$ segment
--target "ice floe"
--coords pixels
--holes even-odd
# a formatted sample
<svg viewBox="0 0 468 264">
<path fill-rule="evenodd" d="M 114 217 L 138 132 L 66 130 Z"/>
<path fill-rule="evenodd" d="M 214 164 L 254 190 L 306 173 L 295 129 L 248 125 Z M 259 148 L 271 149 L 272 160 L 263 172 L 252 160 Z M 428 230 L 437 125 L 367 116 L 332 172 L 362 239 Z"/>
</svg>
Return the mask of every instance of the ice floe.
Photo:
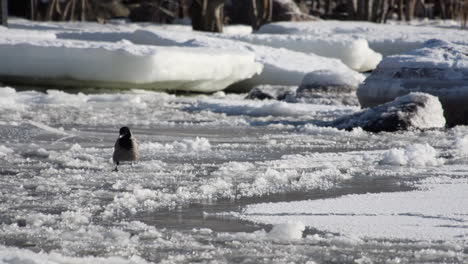
<svg viewBox="0 0 468 264">
<path fill-rule="evenodd" d="M 0 43 L 0 55 L 5 63 L 0 64 L 0 74 L 3 80 L 8 80 L 16 82 L 33 82 L 61 85 L 116 87 L 135 88 L 141 87 L 159 90 L 186 90 L 204 92 L 211 92 L 224 89 L 231 84 L 251 77 L 261 72 L 262 66 L 254 61 L 253 53 L 239 51 L 233 52 L 221 51 L 205 48 L 161 47 L 152 46 L 134 45 L 126 41 L 112 43 L 69 40 L 47 40 L 15 39 L 3 39 Z M 30 79 L 25 81 L 21 78 Z"/>
<path fill-rule="evenodd" d="M 255 60 L 263 65 L 263 71 L 258 75 L 248 81 L 249 86 L 261 84 L 284 85 L 299 85 L 308 72 L 319 70 L 327 70 L 342 74 L 349 76 L 349 85 L 354 85 L 361 83 L 364 77 L 350 69 L 339 60 L 318 56 L 312 53 L 307 54 L 286 49 L 251 44 L 241 41 L 237 41 L 204 34 L 187 32 L 170 32 L 157 27 L 149 27 L 129 32 L 114 31 L 108 32 L 69 32 L 58 34 L 58 38 L 100 41 L 120 41 L 124 39 L 128 40 L 135 44 L 146 45 L 190 47 L 201 47 L 220 50 L 230 50 L 249 51 L 255 53 Z M 309 80 L 313 83 L 315 80 Z"/>
</svg>

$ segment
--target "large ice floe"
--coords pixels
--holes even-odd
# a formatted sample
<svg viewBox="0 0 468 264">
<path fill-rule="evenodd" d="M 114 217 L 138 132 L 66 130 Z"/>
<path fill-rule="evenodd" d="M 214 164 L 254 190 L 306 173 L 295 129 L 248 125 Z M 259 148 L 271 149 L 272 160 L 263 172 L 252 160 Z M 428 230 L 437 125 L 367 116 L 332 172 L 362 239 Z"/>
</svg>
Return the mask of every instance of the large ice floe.
<svg viewBox="0 0 468 264">
<path fill-rule="evenodd" d="M 135 45 L 127 41 L 113 43 L 70 40 L 59 40 L 20 38 L 3 38 L 0 42 L 0 55 L 2 59 L 0 66 L 0 76 L 3 81 L 36 84 L 51 84 L 67 86 L 127 88 L 145 88 L 161 90 L 186 90 L 204 92 L 211 92 L 221 90 L 234 83 L 251 77 L 261 72 L 262 66 L 254 61 L 254 55 L 247 51 L 221 51 L 205 48 L 162 47 Z"/>
<path fill-rule="evenodd" d="M 255 61 L 263 65 L 263 71 L 259 74 L 248 80 L 248 87 L 260 84 L 283 85 L 299 85 L 305 75 L 309 72 L 319 70 L 327 70 L 335 72 L 338 74 L 345 74 L 350 76 L 349 83 L 355 85 L 356 82 L 360 83 L 365 78 L 360 74 L 355 72 L 350 69 L 339 60 L 319 56 L 312 53 L 307 54 L 286 49 L 275 48 L 247 43 L 194 32 L 178 31 L 169 31 L 156 27 L 149 27 L 130 32 L 75 32 L 58 34 L 59 38 L 87 40 L 112 41 L 116 41 L 126 39 L 136 44 L 147 45 L 167 46 L 190 47 L 201 47 L 219 50 L 228 50 L 249 51 L 255 53 Z"/>
<path fill-rule="evenodd" d="M 304 35 L 313 37 L 317 39 L 334 39 L 339 38 L 348 39 L 353 37 L 366 40 L 371 49 L 385 56 L 403 53 L 420 47 L 426 41 L 434 38 L 449 41 L 461 45 L 468 45 L 468 32 L 459 28 L 460 26 L 451 24 L 454 27 L 448 27 L 441 23 L 438 26 L 437 23 L 415 23 L 414 25 L 389 23 L 385 24 L 366 22 L 349 21 L 343 22 L 326 20 L 328 21 L 292 22 L 277 22 L 264 25 L 259 29 L 258 33 L 267 34 L 281 34 Z"/>
<path fill-rule="evenodd" d="M 459 45 L 446 41 L 433 39 L 426 42 L 423 47 L 404 54 L 387 57 L 380 63 L 378 67 L 366 80 L 358 89 L 357 94 L 360 102 L 363 107 L 373 106 L 390 101 L 399 96 L 413 92 L 422 92 L 431 94 L 438 97 L 443 107 L 445 117 L 449 126 L 460 124 L 468 124 L 468 109 L 465 103 L 468 97 L 468 46 L 464 45 Z"/>
</svg>

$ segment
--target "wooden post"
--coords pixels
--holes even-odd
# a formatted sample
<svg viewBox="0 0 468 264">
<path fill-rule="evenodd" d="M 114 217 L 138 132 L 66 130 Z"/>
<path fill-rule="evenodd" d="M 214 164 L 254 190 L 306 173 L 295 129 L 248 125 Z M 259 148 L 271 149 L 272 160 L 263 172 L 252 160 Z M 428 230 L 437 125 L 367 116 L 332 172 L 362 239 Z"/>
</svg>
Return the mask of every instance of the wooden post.
<svg viewBox="0 0 468 264">
<path fill-rule="evenodd" d="M 30 0 L 30 13 L 29 17 L 30 15 L 30 20 L 36 20 L 37 4 L 37 0 Z"/>
<path fill-rule="evenodd" d="M 0 0 L 0 25 L 4 26 L 8 26 L 8 1 L 6 0 Z"/>
<path fill-rule="evenodd" d="M 223 28 L 224 16 L 223 7 L 224 9 L 224 0 L 193 0 L 190 10 L 192 21 L 192 28 L 195 30 L 211 32 L 222 32 Z"/>
</svg>

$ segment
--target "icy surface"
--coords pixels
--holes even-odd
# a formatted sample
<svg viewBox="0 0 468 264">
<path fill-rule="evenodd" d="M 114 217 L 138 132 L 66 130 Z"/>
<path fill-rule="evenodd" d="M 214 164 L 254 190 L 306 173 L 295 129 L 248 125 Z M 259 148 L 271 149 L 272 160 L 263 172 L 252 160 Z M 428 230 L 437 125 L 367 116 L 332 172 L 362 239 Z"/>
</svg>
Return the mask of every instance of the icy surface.
<svg viewBox="0 0 468 264">
<path fill-rule="evenodd" d="M 445 130 L 371 134 L 358 129 L 350 132 L 313 125 L 349 113 L 359 111 L 358 107 L 244 100 L 245 94 L 236 95 L 221 93 L 184 97 L 154 92 L 135 90 L 124 93 L 74 94 L 51 90 L 46 93 L 1 88 L 0 121 L 0 244 L 0 260 L 26 262 L 86 263 L 92 261 L 107 263 L 179 263 L 206 262 L 229 263 L 242 261 L 259 263 L 308 261 L 338 263 L 369 260 L 380 263 L 390 260 L 418 263 L 466 263 L 466 174 L 466 126 Z M 236 220 L 245 205 L 269 202 L 302 202 L 322 209 L 324 214 L 304 215 L 300 207 L 288 204 L 280 209 L 297 210 L 298 214 L 282 215 L 270 210 L 258 221 L 269 223 L 274 217 L 279 223 L 271 226 Z M 119 172 L 112 172 L 111 154 L 118 130 L 123 125 L 130 126 L 141 146 L 141 161 L 133 166 L 122 166 Z M 404 233 L 398 224 L 416 226 Z"/>
</svg>

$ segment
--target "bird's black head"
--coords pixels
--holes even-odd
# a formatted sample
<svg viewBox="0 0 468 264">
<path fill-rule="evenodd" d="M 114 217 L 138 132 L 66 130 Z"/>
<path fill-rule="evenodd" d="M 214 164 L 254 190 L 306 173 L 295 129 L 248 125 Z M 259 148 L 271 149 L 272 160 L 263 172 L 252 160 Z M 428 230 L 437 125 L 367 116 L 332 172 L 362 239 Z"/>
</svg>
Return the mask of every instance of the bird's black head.
<svg viewBox="0 0 468 264">
<path fill-rule="evenodd" d="M 127 127 L 122 127 L 121 129 L 120 127 L 119 134 L 121 138 L 124 137 L 130 137 L 131 135 L 130 129 Z"/>
</svg>

